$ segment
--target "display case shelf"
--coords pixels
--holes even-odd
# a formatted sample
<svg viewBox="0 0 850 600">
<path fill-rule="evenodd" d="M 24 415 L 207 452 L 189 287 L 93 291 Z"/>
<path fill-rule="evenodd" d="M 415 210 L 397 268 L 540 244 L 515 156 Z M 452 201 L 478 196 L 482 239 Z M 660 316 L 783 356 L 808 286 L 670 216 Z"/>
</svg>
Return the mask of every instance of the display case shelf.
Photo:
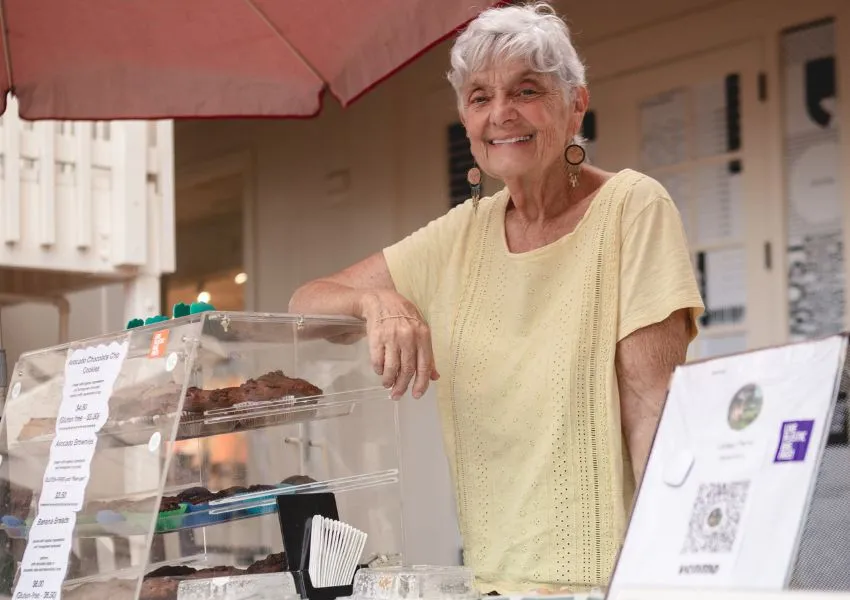
<svg viewBox="0 0 850 600">
<path fill-rule="evenodd" d="M 276 497 L 285 494 L 305 494 L 319 492 L 343 493 L 399 483 L 399 471 L 394 469 L 381 472 L 301 485 L 278 485 L 275 489 L 236 495 L 195 505 L 183 502 L 181 509 L 161 512 L 156 517 L 155 533 L 162 534 L 188 529 L 195 529 L 277 513 Z M 83 520 L 78 515 L 76 537 L 85 538 L 143 536 L 150 531 L 151 513 L 115 510 L 103 508 L 93 514 L 82 512 Z M 4 516 L 0 521 L 0 529 L 13 539 L 27 539 L 33 519 L 24 520 L 11 516 Z"/>
<path fill-rule="evenodd" d="M 357 403 L 373 401 L 387 401 L 389 394 L 382 386 L 303 398 L 282 398 L 249 405 L 207 411 L 201 415 L 186 415 L 180 418 L 175 439 L 179 441 L 273 427 L 282 425 L 312 422 L 349 416 Z M 98 432 L 98 445 L 99 449 L 148 445 L 153 435 L 162 432 L 164 425 L 177 419 L 176 412 L 126 423 L 108 424 Z M 55 431 L 11 442 L 9 446 L 9 453 L 36 454 L 47 454 L 55 437 Z M 83 429 L 94 429 L 94 425 Z M 55 428 L 55 418 L 51 422 Z"/>
</svg>

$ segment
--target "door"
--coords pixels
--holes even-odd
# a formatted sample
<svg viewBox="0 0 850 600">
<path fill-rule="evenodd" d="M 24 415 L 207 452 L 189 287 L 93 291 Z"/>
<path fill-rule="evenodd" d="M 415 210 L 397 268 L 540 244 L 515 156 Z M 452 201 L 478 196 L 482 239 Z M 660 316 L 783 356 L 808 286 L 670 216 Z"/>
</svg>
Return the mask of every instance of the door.
<svg viewBox="0 0 850 600">
<path fill-rule="evenodd" d="M 772 236 L 780 228 L 781 200 L 765 183 L 767 158 L 764 152 L 767 117 L 764 103 L 759 100 L 759 80 L 764 57 L 761 44 L 753 41 L 591 84 L 591 108 L 594 112 L 596 131 L 593 153 L 600 167 L 610 170 L 631 167 L 648 174 L 664 185 L 679 209 L 689 241 L 694 266 L 706 306 L 697 340 L 691 346 L 690 359 L 721 355 L 774 343 L 770 333 L 781 313 L 781 303 L 774 301 L 782 293 L 780 272 L 772 263 Z"/>
</svg>

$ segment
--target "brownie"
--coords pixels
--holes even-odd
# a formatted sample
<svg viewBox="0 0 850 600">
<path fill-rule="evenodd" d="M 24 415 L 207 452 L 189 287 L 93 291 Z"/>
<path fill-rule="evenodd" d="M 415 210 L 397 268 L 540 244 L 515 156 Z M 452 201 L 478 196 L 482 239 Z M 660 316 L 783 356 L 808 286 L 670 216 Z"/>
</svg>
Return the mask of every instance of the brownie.
<svg viewBox="0 0 850 600">
<path fill-rule="evenodd" d="M 248 402 L 274 400 L 281 399 L 288 396 L 303 397 L 321 396 L 324 391 L 303 379 L 287 377 L 282 371 L 278 370 L 266 374 L 254 379 L 250 379 L 241 386 L 245 393 L 244 401 Z"/>
<path fill-rule="evenodd" d="M 282 484 L 291 485 L 295 486 L 316 483 L 318 482 L 314 479 L 305 475 L 294 475 L 285 479 L 281 482 Z"/>
<path fill-rule="evenodd" d="M 322 390 L 303 379 L 287 377 L 282 371 L 278 370 L 247 381 L 240 386 L 209 390 L 193 386 L 187 387 L 183 407 L 184 418 L 200 417 L 205 411 L 230 408 L 237 404 L 275 400 L 290 396 L 299 397 L 321 396 Z M 114 394 L 110 401 L 110 424 L 138 417 L 151 417 L 176 411 L 183 385 L 172 383 L 152 386 L 141 384 L 125 387 Z M 55 430 L 55 419 L 32 419 L 25 426 L 19 438 L 28 439 Z"/>
<path fill-rule="evenodd" d="M 168 577 L 183 577 L 197 573 L 197 569 L 184 565 L 165 565 L 145 575 L 145 578 Z"/>
<path fill-rule="evenodd" d="M 193 413 L 202 414 L 207 406 L 209 393 L 206 391 L 194 386 L 192 386 L 187 388 L 183 408 L 183 413 Z"/>
<path fill-rule="evenodd" d="M 212 501 L 213 500 L 232 497 L 236 495 L 242 494 L 247 492 L 248 488 L 241 486 L 233 486 L 223 490 L 213 493 Z"/>
<path fill-rule="evenodd" d="M 267 491 L 275 489 L 277 486 L 265 484 L 256 484 L 249 486 L 246 490 L 247 493 L 251 493 L 263 491 Z"/>
<path fill-rule="evenodd" d="M 192 580 L 282 572 L 287 569 L 287 561 L 285 552 L 273 554 L 255 562 L 245 569 L 229 566 L 218 566 L 198 570 L 185 565 L 169 565 L 163 566 L 149 573 L 145 576 L 139 600 L 176 600 L 178 592 L 180 580 Z M 79 596 L 79 598 L 98 597 L 110 597 L 103 592 L 104 596 L 95 596 L 92 589 L 92 596 Z"/>
<path fill-rule="evenodd" d="M 241 575 L 245 574 L 245 570 L 230 566 L 217 566 L 214 567 L 198 570 L 193 574 L 187 577 L 190 579 L 198 579 L 233 576 Z"/>
<path fill-rule="evenodd" d="M 248 567 L 245 574 L 251 574 L 272 573 L 281 572 L 287 570 L 288 564 L 285 552 L 279 552 L 281 553 L 272 554 L 261 560 L 255 562 Z"/>
<path fill-rule="evenodd" d="M 181 501 L 178 496 L 163 496 L 161 500 L 160 510 L 172 510 L 178 508 Z"/>
<path fill-rule="evenodd" d="M 239 403 L 244 401 L 245 393 L 241 387 L 231 387 L 212 390 L 208 392 L 206 401 L 207 403 L 206 410 L 228 409 Z"/>
<path fill-rule="evenodd" d="M 178 591 L 179 581 L 167 577 L 147 578 L 143 581 L 142 588 L 139 596 L 139 600 L 176 600 L 178 596 Z M 94 598 L 108 598 L 108 596 L 91 596 Z"/>
<path fill-rule="evenodd" d="M 180 502 L 184 502 L 192 504 L 201 504 L 207 502 L 215 497 L 215 494 L 206 488 L 202 487 L 193 487 L 182 491 L 176 496 Z"/>
<path fill-rule="evenodd" d="M 264 484 L 255 484 L 248 487 L 240 486 L 233 486 L 217 492 L 213 492 L 203 487 L 194 487 L 182 491 L 175 497 L 164 497 L 164 501 L 174 502 L 179 505 L 180 502 L 192 504 L 200 504 L 214 500 L 230 497 L 241 494 L 273 490 L 277 486 Z"/>
<path fill-rule="evenodd" d="M 195 413 L 202 413 L 209 410 L 226 409 L 242 403 L 268 401 L 282 399 L 289 396 L 302 397 L 308 397 L 317 396 L 323 393 L 321 389 L 302 379 L 288 377 L 282 371 L 278 370 L 266 374 L 254 379 L 250 379 L 238 387 L 232 387 L 209 390 L 205 390 L 195 387 L 188 388 L 184 405 L 184 412 Z"/>
<path fill-rule="evenodd" d="M 159 510 L 161 512 L 167 512 L 177 510 L 180 508 L 181 503 L 179 499 L 175 497 L 163 497 L 161 500 Z"/>
<path fill-rule="evenodd" d="M 33 490 L 10 483 L 9 504 L 9 510 L 8 514 L 25 520 L 29 516 L 32 506 L 32 501 L 34 494 Z"/>
</svg>

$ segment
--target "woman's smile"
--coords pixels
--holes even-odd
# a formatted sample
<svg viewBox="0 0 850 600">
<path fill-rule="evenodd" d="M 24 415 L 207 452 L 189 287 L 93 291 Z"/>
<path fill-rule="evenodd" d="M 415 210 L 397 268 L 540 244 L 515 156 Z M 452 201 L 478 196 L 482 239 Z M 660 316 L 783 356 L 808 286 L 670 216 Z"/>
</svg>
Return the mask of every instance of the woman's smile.
<svg viewBox="0 0 850 600">
<path fill-rule="evenodd" d="M 533 140 L 534 136 L 532 133 L 527 135 L 511 136 L 502 136 L 489 140 L 489 145 L 494 146 L 522 146 Z"/>
</svg>

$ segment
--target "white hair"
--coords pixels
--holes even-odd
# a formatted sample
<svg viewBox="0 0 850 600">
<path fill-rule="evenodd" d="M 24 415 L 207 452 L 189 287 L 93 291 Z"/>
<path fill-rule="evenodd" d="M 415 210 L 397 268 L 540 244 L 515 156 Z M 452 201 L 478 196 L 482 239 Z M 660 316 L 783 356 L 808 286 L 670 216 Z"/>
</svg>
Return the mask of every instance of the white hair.
<svg viewBox="0 0 850 600">
<path fill-rule="evenodd" d="M 507 6 L 488 9 L 479 14 L 457 39 L 451 51 L 451 68 L 448 78 L 460 100 L 463 87 L 472 73 L 487 68 L 496 60 L 525 60 L 535 72 L 555 75 L 563 90 L 565 102 L 572 98 L 575 88 L 586 85 L 585 67 L 571 41 L 568 27 L 549 4 L 544 2 L 535 2 L 522 6 Z"/>
</svg>

